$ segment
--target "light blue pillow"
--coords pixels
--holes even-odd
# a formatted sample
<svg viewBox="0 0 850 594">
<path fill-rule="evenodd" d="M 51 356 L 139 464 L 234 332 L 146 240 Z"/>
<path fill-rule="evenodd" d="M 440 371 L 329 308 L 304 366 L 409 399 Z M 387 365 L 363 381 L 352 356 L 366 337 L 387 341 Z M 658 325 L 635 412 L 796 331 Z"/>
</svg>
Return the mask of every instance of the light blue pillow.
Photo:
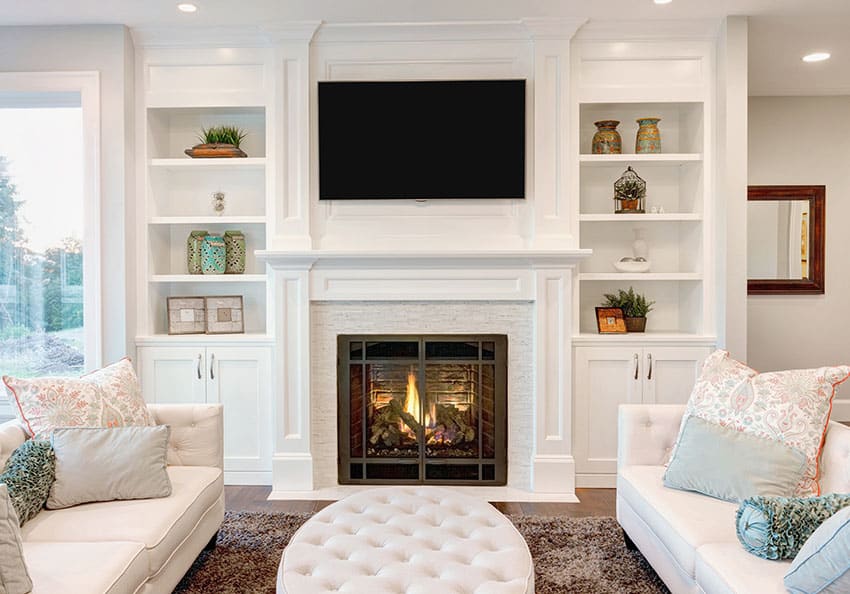
<svg viewBox="0 0 850 594">
<path fill-rule="evenodd" d="M 850 592 L 850 507 L 845 507 L 822 524 L 805 543 L 796 557 L 784 579 L 785 588 L 793 594 L 840 594 Z"/>
<path fill-rule="evenodd" d="M 806 468 L 806 457 L 802 452 L 784 444 L 723 427 L 694 416 L 689 416 L 682 431 L 673 457 L 664 475 L 664 485 L 673 488 L 698 492 L 720 499 L 736 502 L 755 496 L 792 496 Z"/>
</svg>

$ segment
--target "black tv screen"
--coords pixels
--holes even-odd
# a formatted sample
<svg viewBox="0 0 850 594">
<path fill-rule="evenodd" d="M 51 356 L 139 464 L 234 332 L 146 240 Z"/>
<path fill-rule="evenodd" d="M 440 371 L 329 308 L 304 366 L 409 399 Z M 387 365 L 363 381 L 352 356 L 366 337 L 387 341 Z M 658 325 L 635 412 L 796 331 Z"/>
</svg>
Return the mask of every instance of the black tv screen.
<svg viewBox="0 0 850 594">
<path fill-rule="evenodd" d="M 319 164 L 319 196 L 321 200 L 338 199 L 525 198 L 525 80 L 476 80 L 472 81 L 350 82 L 319 82 L 318 92 Z"/>
</svg>

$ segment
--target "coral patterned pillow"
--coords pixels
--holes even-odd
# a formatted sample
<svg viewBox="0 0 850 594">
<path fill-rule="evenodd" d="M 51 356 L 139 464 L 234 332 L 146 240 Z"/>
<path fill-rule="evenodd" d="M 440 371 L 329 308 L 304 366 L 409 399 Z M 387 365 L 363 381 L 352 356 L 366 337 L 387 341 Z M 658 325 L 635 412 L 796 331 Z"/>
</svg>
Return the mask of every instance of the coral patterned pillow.
<svg viewBox="0 0 850 594">
<path fill-rule="evenodd" d="M 836 386 L 850 377 L 850 367 L 842 366 L 760 373 L 731 358 L 726 351 L 717 350 L 707 358 L 693 389 L 682 423 L 691 415 L 716 424 L 759 437 L 776 441 L 798 450 L 806 456 L 806 469 L 797 488 L 797 496 L 819 495 L 820 491 L 818 481 L 818 465 Z"/>
<path fill-rule="evenodd" d="M 155 424 L 142 397 L 139 382 L 129 359 L 125 359 L 79 378 L 50 377 L 26 379 L 3 376 L 3 381 L 13 397 L 15 414 L 31 437 L 38 439 L 49 439 L 53 430 L 60 427 L 98 427 L 149 426 Z"/>
</svg>

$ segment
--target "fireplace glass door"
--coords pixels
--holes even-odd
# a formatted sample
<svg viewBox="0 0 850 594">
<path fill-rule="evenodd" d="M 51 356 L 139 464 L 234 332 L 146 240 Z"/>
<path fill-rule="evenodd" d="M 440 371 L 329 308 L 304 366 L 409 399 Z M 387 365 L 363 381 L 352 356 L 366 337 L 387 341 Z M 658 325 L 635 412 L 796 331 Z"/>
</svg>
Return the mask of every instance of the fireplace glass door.
<svg viewBox="0 0 850 594">
<path fill-rule="evenodd" d="M 451 336 L 339 336 L 339 479 L 341 484 L 371 483 L 506 484 L 506 461 L 507 339 L 504 335 Z"/>
</svg>

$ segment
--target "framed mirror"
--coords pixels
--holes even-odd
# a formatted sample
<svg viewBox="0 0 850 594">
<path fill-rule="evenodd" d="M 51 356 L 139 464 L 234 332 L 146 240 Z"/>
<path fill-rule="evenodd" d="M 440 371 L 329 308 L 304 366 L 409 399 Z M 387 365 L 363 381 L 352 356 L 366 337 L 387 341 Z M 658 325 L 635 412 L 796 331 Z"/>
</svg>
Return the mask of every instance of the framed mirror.
<svg viewBox="0 0 850 594">
<path fill-rule="evenodd" d="M 825 224 L 825 186 L 748 186 L 748 226 L 747 249 L 748 294 L 755 295 L 780 294 L 824 294 Z"/>
</svg>

